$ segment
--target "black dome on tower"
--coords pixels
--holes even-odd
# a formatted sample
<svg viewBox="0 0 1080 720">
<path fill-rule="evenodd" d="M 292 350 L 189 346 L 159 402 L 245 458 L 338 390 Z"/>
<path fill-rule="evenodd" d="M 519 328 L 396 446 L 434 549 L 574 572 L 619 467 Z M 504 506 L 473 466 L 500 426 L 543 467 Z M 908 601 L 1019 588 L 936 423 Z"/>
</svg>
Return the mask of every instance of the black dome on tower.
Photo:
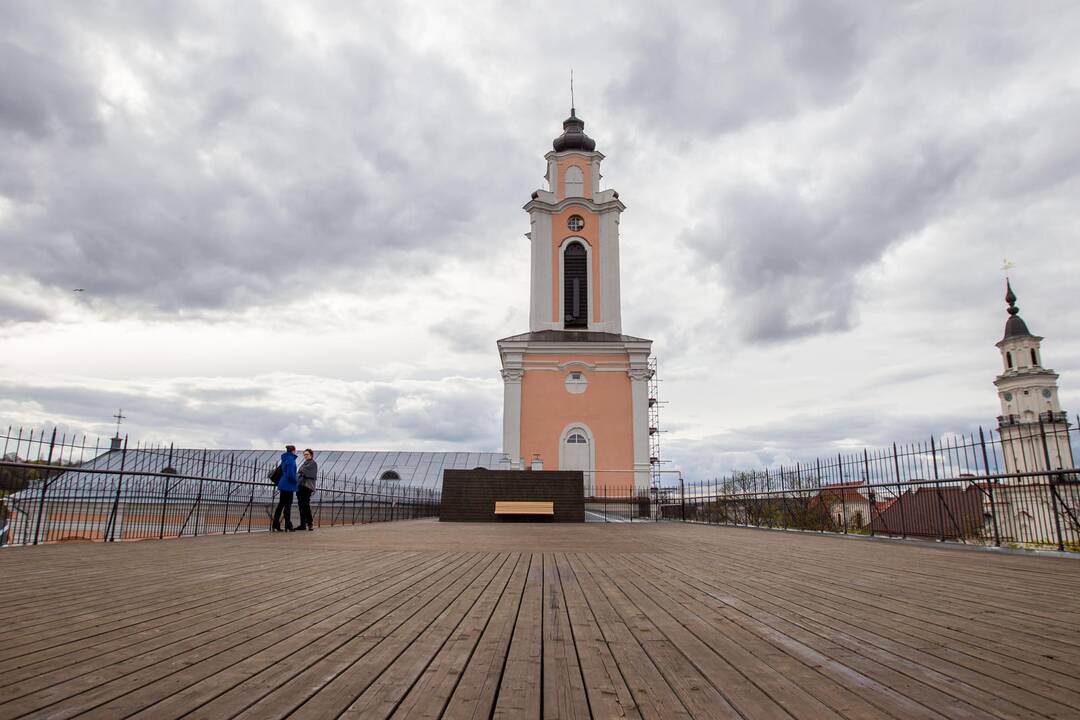
<svg viewBox="0 0 1080 720">
<path fill-rule="evenodd" d="M 1015 304 L 1017 299 L 1012 289 L 1010 283 L 1007 279 L 1007 292 L 1005 298 L 1008 305 L 1008 311 L 1009 317 L 1006 323 L 1004 337 L 1006 339 L 1014 337 L 1032 336 L 1024 320 L 1018 316 L 1019 310 Z"/>
<path fill-rule="evenodd" d="M 578 118 L 575 113 L 575 109 L 571 108 L 570 116 L 563 123 L 564 133 L 553 141 L 553 147 L 556 152 L 571 150 L 578 150 L 590 152 L 595 150 L 596 142 L 584 133 L 584 121 Z"/>
</svg>

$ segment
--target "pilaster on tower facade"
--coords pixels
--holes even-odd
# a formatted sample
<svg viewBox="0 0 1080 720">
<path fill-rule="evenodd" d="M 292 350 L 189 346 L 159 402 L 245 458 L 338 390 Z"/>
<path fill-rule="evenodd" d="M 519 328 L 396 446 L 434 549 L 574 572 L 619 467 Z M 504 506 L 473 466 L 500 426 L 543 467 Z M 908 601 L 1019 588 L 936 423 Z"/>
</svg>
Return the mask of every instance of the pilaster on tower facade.
<svg viewBox="0 0 1080 720">
<path fill-rule="evenodd" d="M 1003 371 L 995 380 L 1002 412 L 998 417 L 1006 473 L 1037 472 L 1048 469 L 1069 469 L 1073 467 L 1067 415 L 1060 408 L 1057 382 L 1058 374 L 1044 366 L 1041 351 L 1042 337 L 1034 336 L 1020 316 L 1011 284 L 1007 281 L 1006 301 L 1009 315 L 1002 340 L 996 344 L 1002 356 Z"/>
<path fill-rule="evenodd" d="M 503 450 L 519 468 L 540 459 L 545 469 L 584 470 L 587 491 L 608 488 L 648 487 L 649 464 L 648 391 L 650 340 L 622 334 L 619 247 L 619 221 L 625 207 L 614 189 L 600 189 L 602 155 L 584 131 L 584 123 L 573 108 L 551 150 L 545 155 L 547 188 L 535 191 L 524 208 L 529 213 L 531 265 L 529 332 L 498 340 L 504 386 Z"/>
</svg>

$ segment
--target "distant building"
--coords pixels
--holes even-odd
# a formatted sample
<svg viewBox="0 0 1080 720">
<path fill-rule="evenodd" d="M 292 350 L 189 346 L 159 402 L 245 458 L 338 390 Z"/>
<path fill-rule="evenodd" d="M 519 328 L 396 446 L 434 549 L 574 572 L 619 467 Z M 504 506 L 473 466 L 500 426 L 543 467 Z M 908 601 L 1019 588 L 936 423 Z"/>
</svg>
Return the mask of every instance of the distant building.
<svg viewBox="0 0 1080 720">
<path fill-rule="evenodd" d="M 934 538 L 959 539 L 979 536 L 992 537 L 991 530 L 985 526 L 988 518 L 989 506 L 984 507 L 986 493 L 976 485 L 961 486 L 923 486 L 904 491 L 901 495 L 879 508 L 875 513 L 872 524 L 874 533 Z"/>
<path fill-rule="evenodd" d="M 650 340 L 623 335 L 621 323 L 619 220 L 624 207 L 616 190 L 600 188 L 602 154 L 595 150 L 596 142 L 584 133 L 584 123 L 572 109 L 546 158 L 548 188 L 535 191 L 524 209 L 530 214 L 531 276 L 529 332 L 498 340 L 504 386 L 503 451 L 517 467 L 541 465 L 546 470 L 584 470 L 587 489 L 648 487 L 650 469 L 648 403 Z"/>
<path fill-rule="evenodd" d="M 994 380 L 1002 409 L 998 421 L 1006 473 L 1039 472 L 1048 469 L 1070 469 L 1074 467 L 1068 430 L 1069 425 L 1066 413 L 1061 410 L 1057 384 L 1058 374 L 1044 366 L 1040 346 L 1043 338 L 1032 334 L 1020 316 L 1011 284 L 1007 281 L 1006 301 L 1009 315 L 1002 340 L 996 344 L 1002 356 L 1003 372 Z"/>
<path fill-rule="evenodd" d="M 864 481 L 846 483 L 826 484 L 812 497 L 807 507 L 810 512 L 823 512 L 836 527 L 859 529 L 866 527 L 871 521 L 871 501 L 869 495 L 870 491 Z M 882 510 L 882 504 L 874 501 L 875 514 Z"/>
</svg>

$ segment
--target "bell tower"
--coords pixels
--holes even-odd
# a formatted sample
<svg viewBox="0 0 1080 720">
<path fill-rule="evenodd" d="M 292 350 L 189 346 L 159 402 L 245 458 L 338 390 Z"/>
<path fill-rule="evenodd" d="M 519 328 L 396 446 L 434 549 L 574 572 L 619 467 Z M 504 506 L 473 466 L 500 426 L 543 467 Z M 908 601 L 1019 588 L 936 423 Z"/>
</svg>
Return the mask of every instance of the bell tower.
<svg viewBox="0 0 1080 720">
<path fill-rule="evenodd" d="M 998 419 L 1006 473 L 1036 472 L 1047 469 L 1046 459 L 1048 454 L 1051 469 L 1068 469 L 1073 467 L 1066 412 L 1061 411 L 1058 395 L 1057 373 L 1043 366 L 1041 347 L 1042 337 L 1032 335 L 1019 313 L 1016 296 L 1007 279 L 1006 302 L 1008 306 L 1004 337 L 996 345 L 1002 356 L 1003 371 L 995 380 L 1002 412 Z"/>
<path fill-rule="evenodd" d="M 518 468 L 539 460 L 545 469 L 569 469 L 585 471 L 586 491 L 602 488 L 647 487 L 649 471 L 647 398 L 648 360 L 652 341 L 622 334 L 619 250 L 619 222 L 625 206 L 614 189 L 600 189 L 602 154 L 596 150 L 596 142 L 583 132 L 585 125 L 573 108 L 546 156 L 545 189 L 535 190 L 524 207 L 530 218 L 529 242 L 531 259 L 529 332 L 498 340 L 504 384 L 503 450 Z"/>
<path fill-rule="evenodd" d="M 525 209 L 530 217 L 531 271 L 530 331 L 574 329 L 621 333 L 621 306 L 619 282 L 619 218 L 625 208 L 615 190 L 600 190 L 602 153 L 595 151 L 595 141 L 584 134 L 584 123 L 571 107 L 571 114 L 563 123 L 564 133 L 553 141 L 553 150 L 545 155 L 547 188 L 535 191 Z"/>
</svg>

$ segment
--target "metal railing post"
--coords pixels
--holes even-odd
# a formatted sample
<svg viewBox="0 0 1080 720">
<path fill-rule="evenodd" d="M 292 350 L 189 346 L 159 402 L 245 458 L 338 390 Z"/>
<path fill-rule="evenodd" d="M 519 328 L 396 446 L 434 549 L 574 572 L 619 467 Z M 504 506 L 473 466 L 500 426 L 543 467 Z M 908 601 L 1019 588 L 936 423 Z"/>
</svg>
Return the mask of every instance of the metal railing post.
<svg viewBox="0 0 1080 720">
<path fill-rule="evenodd" d="M 168 498 L 171 488 L 170 477 L 162 477 L 164 487 L 159 528 L 159 539 L 163 539 Z M 174 449 L 174 445 L 170 443 L 169 453 L 166 467 L 173 471 L 172 460 Z"/>
<path fill-rule="evenodd" d="M 113 504 L 106 530 L 106 542 L 114 542 L 115 536 L 119 505 L 126 459 L 128 439 L 125 435 L 124 444 L 121 453 L 121 463 L 117 481 L 117 486 Z"/>
<path fill-rule="evenodd" d="M 201 507 L 201 502 L 203 493 L 204 481 L 206 474 L 207 449 L 203 448 L 199 485 L 194 510 L 195 514 L 194 537 L 198 536 L 199 530 Z"/>
<path fill-rule="evenodd" d="M 227 493 L 224 514 L 222 535 L 227 534 L 227 529 L 232 489 L 232 485 L 234 466 L 234 456 L 230 455 L 229 463 L 228 478 L 229 481 L 226 485 L 226 489 Z"/>
<path fill-rule="evenodd" d="M 1055 475 L 1051 474 L 1051 465 L 1047 441 L 1043 419 L 1040 413 L 1039 420 L 1039 427 L 1044 453 L 1046 476 L 1050 492 L 1054 524 L 1058 551 L 1064 552 L 1064 546 L 1058 506 L 1058 502 Z"/>
<path fill-rule="evenodd" d="M 869 532 L 871 537 L 875 536 L 873 520 L 873 515 L 875 508 L 875 494 L 870 483 L 870 474 L 867 450 L 864 447 L 864 471 L 866 476 L 866 480 L 869 498 L 869 505 L 868 509 L 869 521 Z"/>
<path fill-rule="evenodd" d="M 906 540 L 906 523 L 904 503 L 902 497 L 901 478 L 898 460 L 897 444 L 893 442 L 893 452 L 894 468 L 897 484 L 897 502 L 899 506 L 902 538 Z"/>
<path fill-rule="evenodd" d="M 945 542 L 944 501 L 941 490 L 941 486 L 937 464 L 936 449 L 935 438 L 931 436 L 931 442 L 933 469 L 938 500 L 940 539 L 941 542 Z"/>
<path fill-rule="evenodd" d="M 45 498 L 50 483 L 49 476 L 50 474 L 48 466 L 51 466 L 51 462 L 54 449 L 57 430 L 55 425 L 51 436 L 47 465 L 44 471 L 44 476 L 42 480 L 39 503 L 33 538 L 33 545 L 38 544 L 40 531 L 44 513 Z"/>
<path fill-rule="evenodd" d="M 816 475 L 815 480 L 820 498 L 821 478 L 821 471 L 820 458 L 816 458 L 815 461 Z M 825 522 L 819 522 L 819 532 L 824 533 L 825 529 Z M 809 500 L 807 503 L 807 509 L 809 509 Z M 830 516 L 831 516 L 831 511 L 827 511 Z"/>
<path fill-rule="evenodd" d="M 258 480 L 258 462 L 256 459 L 253 463 L 252 486 L 251 486 L 249 502 L 246 514 L 247 516 L 247 533 L 251 534 L 251 524 L 252 516 L 254 513 L 254 504 L 255 484 Z"/>
<path fill-rule="evenodd" d="M 681 521 L 685 523 L 686 521 L 685 487 L 684 479 L 680 476 L 679 480 L 680 490 Z"/>
<path fill-rule="evenodd" d="M 987 479 L 987 488 L 991 509 L 992 526 L 995 546 L 1000 547 L 1001 543 L 994 490 L 996 479 Z M 987 476 L 991 474 L 989 469 L 988 456 L 983 428 L 980 425 L 979 432 L 981 449 L 984 465 L 984 470 Z"/>
</svg>

